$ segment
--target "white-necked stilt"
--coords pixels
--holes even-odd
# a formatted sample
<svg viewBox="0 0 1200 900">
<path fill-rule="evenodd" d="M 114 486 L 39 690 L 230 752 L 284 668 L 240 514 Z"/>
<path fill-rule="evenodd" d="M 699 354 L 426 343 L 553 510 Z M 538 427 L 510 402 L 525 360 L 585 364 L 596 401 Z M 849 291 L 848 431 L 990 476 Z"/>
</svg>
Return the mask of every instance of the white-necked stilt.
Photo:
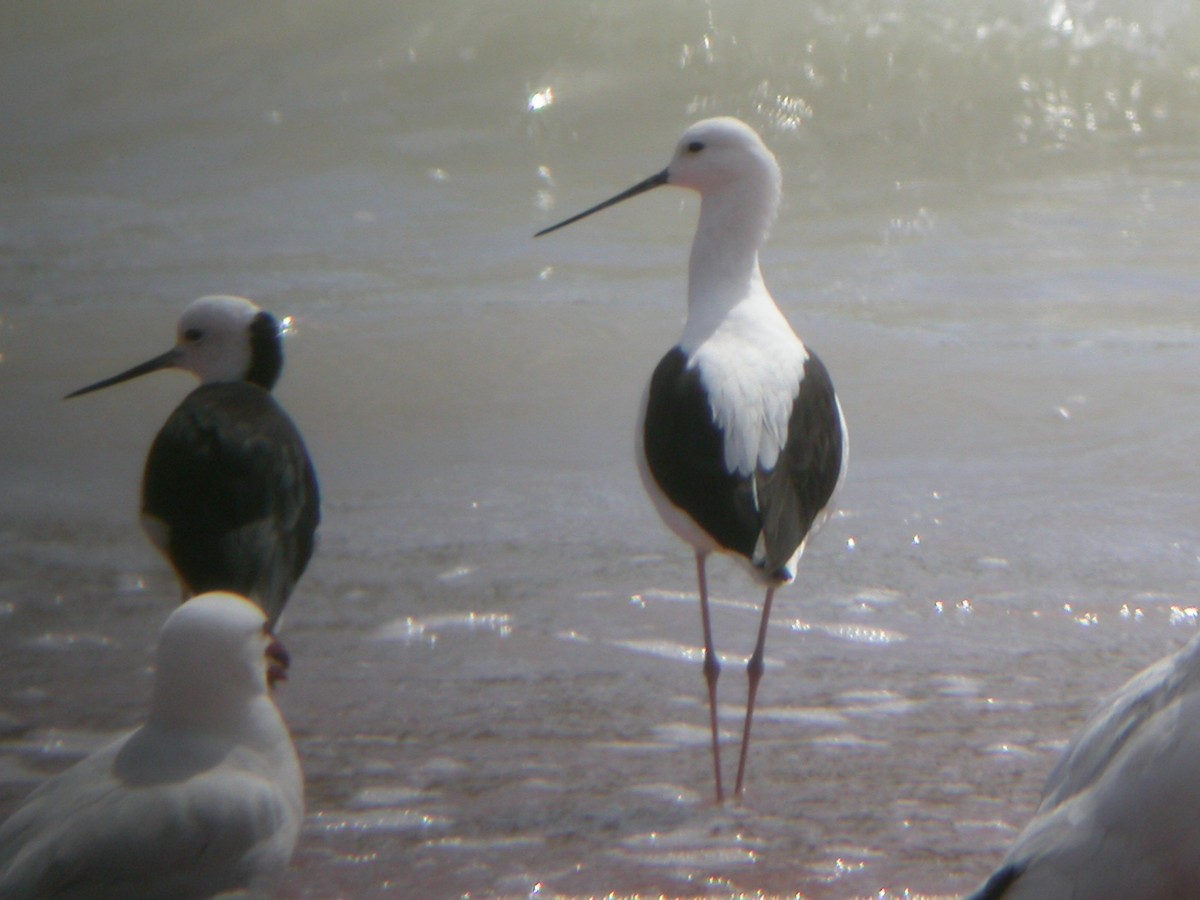
<svg viewBox="0 0 1200 900">
<path fill-rule="evenodd" d="M 801 342 L 773 300 L 762 279 L 758 255 L 779 207 L 781 174 L 776 160 L 754 130 L 735 118 L 711 118 L 686 129 L 667 168 L 610 199 L 538 233 L 544 234 L 663 184 L 691 188 L 701 195 L 700 213 L 689 262 L 687 319 L 679 343 L 660 361 L 648 385 L 637 430 L 639 468 L 644 485 L 666 525 L 695 549 L 717 800 L 723 800 L 717 713 L 719 662 L 713 646 L 705 573 L 706 558 L 714 551 L 739 557 L 766 589 L 756 645 L 747 665 L 749 688 L 734 796 L 742 795 L 752 720 L 773 596 L 778 585 L 792 581 L 808 537 L 826 518 L 832 497 L 845 472 L 848 443 L 841 411 L 826 367 Z"/>
<path fill-rule="evenodd" d="M 1195 896 L 1200 882 L 1200 635 L 1176 652 L 1137 674 L 1103 703 L 1074 737 L 1049 776 L 1038 809 L 992 877 L 971 896 L 971 900 L 1028 900 L 1064 897 L 1157 900 Z"/>
<path fill-rule="evenodd" d="M 69 394 L 68 399 L 164 368 L 180 368 L 194 373 L 201 382 L 169 416 L 149 450 L 142 480 L 141 521 L 148 535 L 173 565 L 186 597 L 212 590 L 229 590 L 249 597 L 261 605 L 274 628 L 294 587 L 311 558 L 319 516 L 319 491 L 314 468 L 298 429 L 270 394 L 283 366 L 281 329 L 274 317 L 243 297 L 205 296 L 188 305 L 179 320 L 177 343 L 171 350 L 129 370 Z"/>
<path fill-rule="evenodd" d="M 198 898 L 234 891 L 263 891 L 286 868 L 300 833 L 304 809 L 302 773 L 288 730 L 268 691 L 268 670 L 279 665 L 278 642 L 268 635 L 264 613 L 244 598 L 226 593 L 207 593 L 189 601 L 169 615 L 159 639 L 150 712 L 145 724 L 39 786 L 0 828 L 0 896 L 11 899 L 98 896 Z"/>
</svg>

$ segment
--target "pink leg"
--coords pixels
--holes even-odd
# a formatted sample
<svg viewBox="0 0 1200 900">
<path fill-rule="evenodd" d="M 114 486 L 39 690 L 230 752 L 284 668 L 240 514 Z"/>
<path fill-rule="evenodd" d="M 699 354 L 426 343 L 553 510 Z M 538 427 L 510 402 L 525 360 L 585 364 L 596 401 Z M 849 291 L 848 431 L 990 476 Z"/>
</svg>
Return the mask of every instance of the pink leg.
<svg viewBox="0 0 1200 900">
<path fill-rule="evenodd" d="M 696 563 L 701 609 L 705 652 L 703 669 L 708 689 L 712 751 L 716 790 L 716 803 L 721 804 L 724 798 L 720 760 L 719 733 L 717 710 L 717 683 L 720 672 L 720 662 L 714 650 L 708 603 L 705 568 L 706 554 L 696 553 Z"/>
<path fill-rule="evenodd" d="M 774 587 L 769 587 L 766 593 L 755 650 L 747 663 L 748 687 L 748 697 L 734 794 L 737 799 L 741 798 L 744 785 L 744 778 L 750 740 L 752 720 L 758 687 L 764 670 L 764 650 L 769 618 L 773 599 Z"/>
</svg>

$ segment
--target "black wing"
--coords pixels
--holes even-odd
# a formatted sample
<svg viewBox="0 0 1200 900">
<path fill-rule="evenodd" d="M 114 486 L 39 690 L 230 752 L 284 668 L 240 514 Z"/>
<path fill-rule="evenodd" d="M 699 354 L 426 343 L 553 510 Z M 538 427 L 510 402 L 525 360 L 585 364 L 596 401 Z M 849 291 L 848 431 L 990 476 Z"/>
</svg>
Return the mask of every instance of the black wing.
<svg viewBox="0 0 1200 900">
<path fill-rule="evenodd" d="M 142 512 L 163 522 L 167 530 L 165 551 L 190 593 L 228 589 L 249 596 L 263 607 L 272 623 L 277 619 L 292 590 L 311 558 L 319 516 L 319 491 L 313 466 L 297 428 L 265 389 L 241 382 L 204 385 L 192 392 L 168 419 L 151 446 L 143 475 Z"/>
<path fill-rule="evenodd" d="M 830 374 L 818 357 L 810 352 L 804 368 L 804 375 L 789 418 L 787 441 L 774 468 L 757 472 L 757 496 L 761 511 L 765 553 L 755 561 L 772 579 L 789 580 L 795 574 L 784 570 L 786 565 L 809 532 L 816 518 L 829 503 L 840 479 L 843 461 L 844 430 Z"/>
<path fill-rule="evenodd" d="M 668 499 L 684 511 L 723 548 L 750 558 L 763 525 L 755 501 L 752 479 L 729 473 L 724 460 L 724 432 L 715 424 L 708 397 L 701 383 L 698 370 L 687 368 L 687 356 L 677 346 L 662 358 L 651 377 L 644 422 L 644 450 L 649 470 Z"/>
<path fill-rule="evenodd" d="M 651 379 L 644 425 L 644 450 L 650 471 L 670 502 L 687 512 L 720 546 L 751 559 L 772 579 L 787 580 L 793 575 L 784 568 L 830 500 L 841 475 L 844 433 L 832 382 L 826 368 L 814 354 L 809 356 L 789 420 L 787 441 L 774 468 L 757 470 L 754 479 L 729 472 L 724 455 L 724 431 L 716 423 L 697 369 L 688 369 L 686 354 L 678 346 L 662 358 Z M 753 557 L 761 534 L 766 548 L 762 558 Z"/>
</svg>

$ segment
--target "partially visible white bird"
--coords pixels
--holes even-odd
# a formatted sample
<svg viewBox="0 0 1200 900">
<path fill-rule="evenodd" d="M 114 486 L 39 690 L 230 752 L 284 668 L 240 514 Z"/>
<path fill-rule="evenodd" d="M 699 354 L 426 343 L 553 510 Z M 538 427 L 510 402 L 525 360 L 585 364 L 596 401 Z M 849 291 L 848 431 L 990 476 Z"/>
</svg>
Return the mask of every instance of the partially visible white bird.
<svg viewBox="0 0 1200 900">
<path fill-rule="evenodd" d="M 1088 900 L 1175 900 L 1200 894 L 1200 639 L 1198 635 L 1180 650 L 1143 670 L 1110 697 L 1077 734 L 1048 778 L 1038 810 L 994 874 L 972 895 L 970 900 L 1029 900 L 1033 898 L 1084 898 Z"/>
<path fill-rule="evenodd" d="M 0 897 L 10 900 L 25 898 L 202 898 L 229 891 L 264 891 L 286 867 L 299 837 L 304 808 L 302 773 L 288 730 L 270 695 L 269 684 L 284 676 L 288 658 L 266 630 L 264 613 L 250 601 L 229 593 L 208 593 L 186 602 L 169 616 L 160 635 L 152 700 L 146 723 L 40 786 L 0 828 Z"/>
</svg>

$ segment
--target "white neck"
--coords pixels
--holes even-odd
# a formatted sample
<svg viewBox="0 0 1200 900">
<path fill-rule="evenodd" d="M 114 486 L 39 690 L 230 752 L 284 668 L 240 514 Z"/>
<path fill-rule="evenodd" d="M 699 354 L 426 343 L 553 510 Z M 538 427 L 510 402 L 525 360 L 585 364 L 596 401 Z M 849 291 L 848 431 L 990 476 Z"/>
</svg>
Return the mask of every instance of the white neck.
<svg viewBox="0 0 1200 900">
<path fill-rule="evenodd" d="M 208 681 L 197 678 L 194 673 L 179 678 L 174 671 L 160 672 L 156 679 L 148 719 L 149 723 L 163 728 L 194 730 L 217 734 L 236 734 L 247 736 L 255 731 L 265 715 L 270 719 L 270 712 L 265 709 L 273 704 L 266 691 L 247 690 L 244 685 L 227 683 L 220 675 Z"/>
<path fill-rule="evenodd" d="M 706 193 L 702 198 L 699 220 L 690 255 L 688 286 L 688 318 L 681 344 L 687 349 L 695 348 L 736 306 L 748 301 L 762 301 L 774 305 L 764 284 L 759 263 L 759 250 L 765 239 L 775 211 L 774 197 L 765 184 L 759 192 L 745 191 L 746 186 L 730 184 L 719 190 Z"/>
</svg>

